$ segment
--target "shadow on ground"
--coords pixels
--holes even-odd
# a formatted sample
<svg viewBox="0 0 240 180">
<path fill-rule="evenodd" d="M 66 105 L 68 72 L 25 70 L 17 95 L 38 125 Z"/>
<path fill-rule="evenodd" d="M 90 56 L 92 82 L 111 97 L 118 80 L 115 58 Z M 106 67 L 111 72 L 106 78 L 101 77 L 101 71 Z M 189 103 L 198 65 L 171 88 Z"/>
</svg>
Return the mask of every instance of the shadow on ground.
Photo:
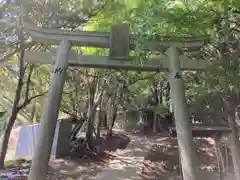
<svg viewBox="0 0 240 180">
<path fill-rule="evenodd" d="M 128 136 L 123 133 L 113 131 L 112 136 L 103 135 L 103 137 L 101 139 L 100 146 L 101 146 L 100 148 L 104 151 L 116 151 L 118 149 L 123 149 L 127 148 L 128 145 L 131 140 Z"/>
<path fill-rule="evenodd" d="M 108 166 L 110 161 L 112 162 L 117 157 L 111 152 L 114 152 L 118 150 L 124 150 L 128 145 L 130 141 L 130 138 L 123 133 L 119 132 L 113 132 L 111 137 L 104 135 L 101 139 L 100 144 L 98 145 L 102 152 L 105 152 L 101 154 L 100 158 L 96 159 L 88 159 L 90 158 L 84 159 L 61 159 L 55 160 L 51 162 L 50 166 L 61 173 L 72 177 L 73 178 L 80 180 L 89 180 L 94 179 L 94 178 L 104 167 Z"/>
<path fill-rule="evenodd" d="M 96 175 L 105 167 L 108 166 L 109 162 L 114 160 L 116 157 L 112 152 L 119 150 L 124 150 L 128 145 L 131 139 L 123 133 L 117 132 L 113 132 L 113 134 L 111 137 L 103 136 L 101 139 L 100 148 L 102 149 L 103 153 L 97 158 L 92 159 L 87 156 L 80 159 L 74 158 L 76 159 L 65 158 L 67 159 L 57 159 L 50 161 L 49 165 L 49 169 L 47 175 L 46 180 L 68 180 L 66 179 L 72 180 L 76 179 L 77 180 L 93 180 Z M 9 174 L 17 176 L 13 180 L 27 180 L 27 176 L 28 176 L 31 164 L 31 161 L 27 161 L 23 159 L 12 162 L 6 169 L 0 171 L 0 179 L 3 177 L 7 177 L 4 179 L 8 180 Z"/>
<path fill-rule="evenodd" d="M 95 180 L 111 180 L 113 179 L 122 180 L 179 180 L 180 179 L 179 152 L 176 138 L 172 138 L 165 135 L 159 134 L 155 136 L 152 133 L 151 135 L 132 132 L 128 134 L 131 140 L 126 149 L 118 150 L 112 153 L 116 156 L 98 175 Z M 200 176 L 203 178 L 208 179 L 215 180 L 219 179 L 219 173 L 215 170 L 217 170 L 217 161 L 215 154 L 214 141 L 210 138 L 203 139 L 196 139 L 196 145 L 198 150 L 197 155 L 200 161 L 202 171 L 201 169 Z M 225 173 L 225 180 L 234 180 L 233 175 L 229 173 Z"/>
<path fill-rule="evenodd" d="M 109 137 L 103 136 L 100 148 L 105 151 L 104 156 L 98 159 L 59 159 L 51 162 L 47 179 L 55 180 L 60 179 L 66 180 L 70 178 L 78 180 L 180 180 L 179 155 L 177 141 L 175 138 L 171 138 L 164 135 L 150 136 L 138 134 L 130 133 L 126 135 L 124 132 L 118 131 L 114 131 L 113 136 Z M 198 150 L 197 154 L 200 161 L 201 167 L 210 167 L 201 171 L 201 178 L 216 180 L 218 179 L 218 172 L 214 171 L 217 167 L 217 163 L 215 154 L 214 143 L 213 139 L 207 138 L 209 139 L 196 139 L 196 145 Z M 233 175 L 225 173 L 225 180 L 234 180 Z M 210 169 L 212 170 L 207 172 L 206 169 Z M 22 164 L 19 168 L 23 168 Z M 29 170 L 29 167 L 24 168 Z"/>
</svg>

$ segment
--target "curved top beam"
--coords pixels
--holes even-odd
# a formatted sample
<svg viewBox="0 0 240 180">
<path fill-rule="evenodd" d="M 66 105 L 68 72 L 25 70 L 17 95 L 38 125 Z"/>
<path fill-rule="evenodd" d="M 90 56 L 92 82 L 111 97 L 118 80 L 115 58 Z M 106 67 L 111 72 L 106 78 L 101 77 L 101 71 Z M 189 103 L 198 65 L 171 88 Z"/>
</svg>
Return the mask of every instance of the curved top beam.
<svg viewBox="0 0 240 180">
<path fill-rule="evenodd" d="M 43 28 L 32 25 L 25 22 L 24 25 L 25 31 L 32 37 L 33 41 L 45 44 L 57 45 L 59 44 L 61 40 L 67 40 L 71 41 L 73 46 L 99 47 L 100 48 L 109 48 L 109 44 L 110 34 L 109 32 L 96 32 L 76 31 L 64 30 Z M 206 38 L 194 37 L 186 37 L 182 38 L 174 37 L 162 37 L 157 39 L 160 39 L 156 41 L 149 42 L 149 47 L 153 50 L 161 50 L 165 49 L 170 46 L 176 46 L 180 48 L 184 48 L 188 49 L 195 48 L 193 49 L 199 48 L 199 49 L 203 46 L 204 46 L 206 42 Z M 132 49 L 135 47 L 134 40 L 133 36 L 131 36 L 130 41 L 130 48 Z M 174 40 L 171 39 L 176 39 Z"/>
</svg>

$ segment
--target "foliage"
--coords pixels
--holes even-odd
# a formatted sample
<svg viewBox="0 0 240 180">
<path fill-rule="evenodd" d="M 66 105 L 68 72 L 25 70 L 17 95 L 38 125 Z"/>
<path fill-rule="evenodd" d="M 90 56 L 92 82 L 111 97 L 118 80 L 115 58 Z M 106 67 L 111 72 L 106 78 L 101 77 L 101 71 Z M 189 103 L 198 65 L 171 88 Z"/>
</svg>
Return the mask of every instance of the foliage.
<svg viewBox="0 0 240 180">
<path fill-rule="evenodd" d="M 81 0 L 73 0 L 69 1 L 60 1 L 56 6 L 42 3 L 30 6 L 33 20 L 37 20 L 48 24 L 53 21 L 58 21 L 58 25 L 73 29 L 78 28 L 84 24 L 85 30 L 108 31 L 113 23 L 125 22 L 129 23 L 136 39 L 137 46 L 135 50 L 135 55 L 140 56 L 139 61 L 153 55 L 157 55 L 160 53 L 150 51 L 147 42 L 151 40 L 158 40 L 164 37 L 170 38 L 171 35 L 179 41 L 178 37 L 193 36 L 209 36 L 209 42 L 200 52 L 201 58 L 214 60 L 207 73 L 201 73 L 189 72 L 185 74 L 186 86 L 186 92 L 190 104 L 199 100 L 209 93 L 238 91 L 239 87 L 238 74 L 238 62 L 234 56 L 225 57 L 219 61 L 219 55 L 220 41 L 229 42 L 229 37 L 224 36 L 237 31 L 238 25 L 236 22 L 239 17 L 238 11 L 240 6 L 238 0 L 230 1 L 224 1 L 220 0 L 210 1 L 203 0 L 195 2 L 156 0 L 142 1 L 138 0 L 128 1 L 102 1 L 96 6 L 92 6 L 93 1 L 85 2 Z M 97 70 L 88 70 L 83 69 L 79 70 L 69 71 L 62 105 L 65 109 L 69 109 L 73 108 L 69 99 L 75 99 L 76 103 L 87 99 L 86 90 L 87 84 L 86 79 L 98 72 L 101 72 L 105 78 L 110 79 L 108 72 Z M 124 89 L 126 96 L 130 97 L 139 104 L 146 102 L 151 94 L 151 83 L 148 79 L 140 80 L 140 77 L 151 77 L 152 73 L 140 73 L 130 72 L 126 73 L 120 72 L 112 73 L 112 76 L 117 76 L 118 81 L 128 88 Z M 43 66 L 36 77 L 36 82 L 36 89 L 49 88 L 49 76 L 51 68 Z M 106 55 L 108 52 L 102 49 L 73 47 L 74 50 L 87 54 L 99 54 Z M 163 84 L 167 83 L 166 73 L 161 73 L 156 75 Z M 78 87 L 78 94 L 79 98 L 76 98 L 76 90 L 72 90 L 76 78 L 79 82 Z M 39 108 L 42 109 L 41 105 L 44 101 L 39 99 Z M 57 8 L 54 15 L 50 16 L 54 8 Z M 93 15 L 89 15 L 89 12 L 95 8 Z M 103 6 L 99 12 L 95 7 Z M 231 27 L 226 25 L 231 23 Z"/>
</svg>

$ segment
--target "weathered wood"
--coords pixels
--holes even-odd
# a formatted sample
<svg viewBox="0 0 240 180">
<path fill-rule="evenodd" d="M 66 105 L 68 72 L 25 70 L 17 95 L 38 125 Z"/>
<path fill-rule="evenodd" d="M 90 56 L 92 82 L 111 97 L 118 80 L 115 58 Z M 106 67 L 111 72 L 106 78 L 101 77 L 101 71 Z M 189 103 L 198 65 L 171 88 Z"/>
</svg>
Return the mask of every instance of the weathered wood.
<svg viewBox="0 0 240 180">
<path fill-rule="evenodd" d="M 190 124 L 189 115 L 186 98 L 184 90 L 184 83 L 180 68 L 180 62 L 178 58 L 178 52 L 176 47 L 172 46 L 167 51 L 169 58 L 169 74 L 170 92 L 171 98 L 173 105 L 173 109 L 177 133 L 177 137 L 179 149 L 181 160 L 181 164 L 183 175 L 183 180 L 196 180 L 200 179 L 199 172 L 199 166 L 197 162 L 196 150 L 193 138 Z"/>
<path fill-rule="evenodd" d="M 75 46 L 98 47 L 101 48 L 108 48 L 110 47 L 109 42 L 110 33 L 108 32 L 94 32 L 76 31 L 64 30 L 54 29 L 42 28 L 31 25 L 25 22 L 24 27 L 26 32 L 31 36 L 33 41 L 36 42 L 46 44 L 58 45 L 59 44 L 61 40 L 67 40 L 71 41 L 72 45 Z M 157 41 L 149 42 L 149 47 L 153 50 L 165 49 L 164 48 L 164 47 L 168 47 L 172 45 L 174 45 L 178 47 L 189 48 L 195 47 L 201 48 L 205 43 L 206 38 L 196 37 L 187 37 L 183 38 L 173 37 L 163 37 L 159 38 L 156 39 L 160 39 Z M 129 45 L 131 49 L 134 49 L 135 45 L 133 36 L 130 37 Z M 174 38 L 176 40 L 171 40 Z"/>
<path fill-rule="evenodd" d="M 36 144 L 32 163 L 29 176 L 28 175 L 28 180 L 44 180 L 48 169 L 48 165 L 55 132 L 55 130 L 61 102 L 63 89 L 65 80 L 66 72 L 68 65 L 68 56 L 71 46 L 68 41 L 61 41 L 57 55 L 57 60 L 55 66 L 53 70 L 52 81 L 48 96 L 46 105 L 44 110 L 43 117 L 41 121 L 40 130 L 40 134 Z"/>
<path fill-rule="evenodd" d="M 110 39 L 109 45 L 110 43 L 109 52 L 109 56 L 111 57 L 120 59 L 124 59 L 129 56 L 130 49 L 129 45 L 130 35 L 130 28 L 128 24 L 114 24 L 116 25 L 112 25 L 110 33 Z"/>
<path fill-rule="evenodd" d="M 71 52 L 69 56 L 69 61 L 68 59 L 69 66 L 75 66 L 93 68 L 106 68 L 118 70 L 122 70 L 143 71 L 165 71 L 167 70 L 169 66 L 168 67 L 169 62 L 167 57 L 165 56 L 157 58 L 154 58 L 150 59 L 141 65 L 138 62 L 138 64 L 134 61 L 133 57 L 123 60 L 122 58 L 121 60 L 107 57 L 105 56 L 83 55 L 79 55 L 74 52 Z M 55 52 L 54 50 L 51 52 L 26 52 L 24 57 L 29 63 L 36 64 L 34 63 L 43 64 L 53 64 L 54 60 Z M 208 64 L 208 62 L 204 60 L 195 60 L 187 59 L 189 58 L 183 56 L 179 56 L 181 69 L 184 70 L 203 71 L 207 68 Z"/>
</svg>

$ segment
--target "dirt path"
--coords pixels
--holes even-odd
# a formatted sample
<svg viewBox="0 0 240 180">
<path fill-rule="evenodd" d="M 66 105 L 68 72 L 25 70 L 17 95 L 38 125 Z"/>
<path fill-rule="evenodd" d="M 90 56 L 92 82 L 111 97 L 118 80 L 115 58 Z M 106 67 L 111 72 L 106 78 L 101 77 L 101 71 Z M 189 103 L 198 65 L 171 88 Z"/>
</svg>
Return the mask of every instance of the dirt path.
<svg viewBox="0 0 240 180">
<path fill-rule="evenodd" d="M 105 168 L 96 176 L 95 180 L 114 180 L 112 179 L 121 180 L 125 179 L 134 180 L 140 180 L 143 178 L 138 174 L 140 174 L 141 166 L 143 166 L 144 158 L 145 153 L 151 148 L 150 142 L 148 142 L 147 138 L 143 137 L 139 137 L 132 135 L 127 135 L 130 137 L 131 141 L 128 145 L 126 149 L 122 150 L 117 150 L 117 151 L 113 153 L 116 157 L 115 159 L 109 162 L 108 167 Z"/>
<path fill-rule="evenodd" d="M 178 152 L 176 138 L 175 140 L 168 137 L 162 136 L 149 137 L 143 136 L 139 136 L 126 133 L 119 131 L 119 134 L 124 134 L 128 136 L 130 140 L 126 148 L 122 149 L 114 150 L 110 152 L 113 156 L 113 158 L 108 159 L 104 162 L 98 162 L 89 163 L 75 162 L 71 160 L 64 160 L 61 162 L 54 161 L 57 164 L 51 165 L 54 169 L 58 169 L 61 173 L 76 177 L 73 179 L 82 180 L 151 180 L 180 180 L 179 174 L 180 173 L 170 168 L 175 164 L 178 164 Z M 201 155 L 201 166 L 209 166 L 214 163 L 214 154 L 211 150 L 211 144 L 205 141 L 197 143 L 203 144 L 201 146 L 198 144 L 199 148 L 209 148 L 207 151 L 208 155 L 203 153 L 197 155 Z M 200 176 L 204 179 L 218 180 L 219 173 L 212 171 L 202 170 Z M 225 174 L 225 180 L 235 180 L 232 174 Z M 169 162 L 167 166 L 165 162 Z M 108 144 L 112 144 L 109 141 Z"/>
<path fill-rule="evenodd" d="M 127 134 L 131 140 L 126 149 L 117 151 L 113 153 L 116 157 L 108 163 L 107 167 L 104 168 L 99 172 L 94 180 L 114 180 L 112 179 L 121 180 L 180 180 L 179 175 L 175 172 L 166 170 L 163 165 L 159 162 L 153 162 L 144 160 L 144 156 L 151 150 L 154 144 L 166 145 L 166 138 L 162 137 L 156 138 L 149 138 L 142 136 L 137 136 Z M 201 171 L 200 176 L 204 179 L 218 180 L 219 173 L 211 171 Z M 235 180 L 233 174 L 225 174 L 225 180 Z"/>
<path fill-rule="evenodd" d="M 51 165 L 54 169 L 58 169 L 61 173 L 72 176 L 79 180 L 114 180 L 114 179 L 119 180 L 155 180 L 156 175 L 162 179 L 160 180 L 170 180 L 172 176 L 176 180 L 177 180 L 176 175 L 171 173 L 170 174 L 158 169 L 157 172 L 152 173 L 152 167 L 159 166 L 159 164 L 155 164 L 149 161 L 144 160 L 144 157 L 151 148 L 154 143 L 156 143 L 156 140 L 152 140 L 144 136 L 139 136 L 128 134 L 127 135 L 131 140 L 125 149 L 119 149 L 110 153 L 114 156 L 112 159 L 108 159 L 106 163 L 99 163 L 99 164 L 95 162 L 90 164 L 88 163 L 83 163 L 75 162 L 71 160 L 58 160 L 54 161 Z M 125 132 L 119 131 L 120 135 Z M 163 137 L 159 139 L 164 139 Z"/>
<path fill-rule="evenodd" d="M 148 137 L 141 135 L 134 135 L 116 129 L 116 136 L 111 136 L 112 138 L 104 140 L 107 150 L 111 152 L 107 154 L 107 156 L 102 158 L 98 161 L 67 159 L 61 159 L 50 161 L 50 169 L 48 175 L 51 180 L 60 179 L 69 179 L 66 177 L 70 177 L 75 180 L 121 180 L 180 180 L 178 171 L 171 168 L 175 165 L 179 163 L 177 141 L 176 139 L 170 138 L 165 135 L 160 135 Z M 200 160 L 201 167 L 205 167 L 216 166 L 216 158 L 213 151 L 212 142 L 206 139 L 196 141 L 197 146 L 200 151 L 198 151 L 198 156 Z M 202 179 L 218 180 L 219 173 L 212 171 L 202 170 L 200 175 Z M 225 180 L 235 180 L 233 174 L 225 173 Z M 28 163 L 23 163 L 20 167 L 28 172 L 30 164 Z M 9 171 L 7 170 L 6 172 L 2 172 L 3 174 Z"/>
</svg>

